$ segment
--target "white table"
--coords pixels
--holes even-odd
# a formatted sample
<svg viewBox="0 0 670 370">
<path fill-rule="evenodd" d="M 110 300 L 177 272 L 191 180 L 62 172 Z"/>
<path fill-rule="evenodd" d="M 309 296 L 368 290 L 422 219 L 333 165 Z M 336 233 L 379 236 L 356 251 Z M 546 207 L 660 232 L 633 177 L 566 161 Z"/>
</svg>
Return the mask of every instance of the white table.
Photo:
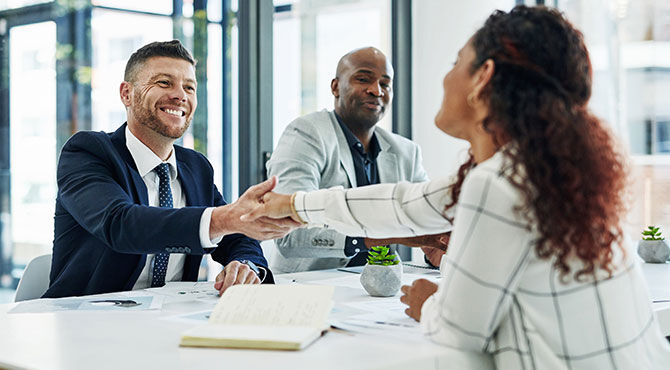
<svg viewBox="0 0 670 370">
<path fill-rule="evenodd" d="M 188 302 L 164 304 L 161 311 L 105 312 L 72 311 L 68 312 L 11 314 L 6 313 L 16 304 L 0 305 L 0 368 L 59 369 L 211 369 L 219 368 L 248 370 L 255 369 L 435 369 L 440 357 L 444 356 L 446 348 L 430 342 L 419 333 L 420 329 L 416 328 L 417 335 L 401 338 L 355 333 L 329 332 L 306 349 L 297 352 L 219 349 L 184 348 L 178 346 L 181 332 L 195 325 L 191 323 L 162 320 L 161 317 L 208 309 L 202 302 Z M 326 271 L 280 275 L 281 281 L 313 282 L 326 279 L 338 278 L 357 280 L 360 275 L 332 270 Z M 336 287 L 335 302 L 353 302 L 373 299 L 361 289 Z"/>
<path fill-rule="evenodd" d="M 670 263 L 658 264 L 642 263 L 642 270 L 649 288 L 651 298 L 653 302 L 653 308 L 656 313 L 662 333 L 666 336 L 670 336 Z"/>
<path fill-rule="evenodd" d="M 178 346 L 181 332 L 193 326 L 192 323 L 169 321 L 160 318 L 212 308 L 199 301 L 164 304 L 161 311 L 111 312 L 88 312 L 78 311 L 35 314 L 6 314 L 15 304 L 0 305 L 0 368 L 59 369 L 195 369 L 337 369 L 341 370 L 364 369 L 449 369 L 449 364 L 440 360 L 448 356 L 449 349 L 432 343 L 418 333 L 402 338 L 395 336 L 330 332 L 303 351 L 294 352 L 220 349 L 183 348 Z M 660 265 L 643 264 L 643 272 L 648 280 L 653 299 L 670 299 L 670 264 Z M 360 275 L 331 270 L 324 271 L 281 275 L 277 278 L 284 282 L 294 280 L 299 283 L 331 282 L 335 280 L 354 282 Z M 361 288 L 336 287 L 335 300 L 339 302 L 364 302 L 372 299 Z M 654 303 L 664 335 L 670 335 L 670 302 Z"/>
</svg>

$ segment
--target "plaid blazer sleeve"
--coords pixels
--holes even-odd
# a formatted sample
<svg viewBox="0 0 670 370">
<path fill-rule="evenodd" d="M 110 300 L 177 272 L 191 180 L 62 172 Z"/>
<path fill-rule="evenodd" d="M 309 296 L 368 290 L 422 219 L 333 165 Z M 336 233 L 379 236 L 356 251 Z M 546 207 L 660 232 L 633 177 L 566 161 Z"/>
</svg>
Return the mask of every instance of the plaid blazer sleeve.
<svg viewBox="0 0 670 370">
<path fill-rule="evenodd" d="M 439 233 L 451 230 L 451 213 L 445 210 L 445 205 L 449 204 L 451 199 L 449 191 L 450 179 L 440 179 L 423 183 L 414 183 L 380 184 L 344 190 L 340 188 L 324 189 L 312 192 L 296 192 L 295 207 L 302 219 L 307 221 L 310 225 L 332 228 L 345 235 L 377 238 L 414 236 Z"/>
</svg>

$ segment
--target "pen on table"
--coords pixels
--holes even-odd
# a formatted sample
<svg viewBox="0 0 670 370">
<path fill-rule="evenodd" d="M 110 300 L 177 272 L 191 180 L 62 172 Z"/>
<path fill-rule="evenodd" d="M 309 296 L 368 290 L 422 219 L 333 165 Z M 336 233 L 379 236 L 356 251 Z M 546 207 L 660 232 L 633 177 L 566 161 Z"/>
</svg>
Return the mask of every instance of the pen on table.
<svg viewBox="0 0 670 370">
<path fill-rule="evenodd" d="M 397 323 L 380 321 L 375 321 L 375 324 L 388 325 L 392 326 L 405 327 L 415 327 L 411 325 Z"/>
</svg>

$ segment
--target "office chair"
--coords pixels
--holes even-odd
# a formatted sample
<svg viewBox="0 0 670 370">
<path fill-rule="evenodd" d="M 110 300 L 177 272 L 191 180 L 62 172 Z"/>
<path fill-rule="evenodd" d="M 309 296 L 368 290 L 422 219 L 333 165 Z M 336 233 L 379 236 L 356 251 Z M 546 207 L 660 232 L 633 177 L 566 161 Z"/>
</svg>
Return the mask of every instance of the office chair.
<svg viewBox="0 0 670 370">
<path fill-rule="evenodd" d="M 18 284 L 14 301 L 16 302 L 39 298 L 46 292 L 49 284 L 49 275 L 50 273 L 52 254 L 46 254 L 34 258 L 28 263 Z"/>
</svg>

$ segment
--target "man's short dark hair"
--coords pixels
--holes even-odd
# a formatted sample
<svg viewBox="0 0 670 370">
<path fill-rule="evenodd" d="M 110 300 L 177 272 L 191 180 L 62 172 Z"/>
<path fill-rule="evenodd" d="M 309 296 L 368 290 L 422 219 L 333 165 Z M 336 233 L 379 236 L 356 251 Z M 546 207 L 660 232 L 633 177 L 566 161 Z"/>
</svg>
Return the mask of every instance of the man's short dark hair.
<svg viewBox="0 0 670 370">
<path fill-rule="evenodd" d="M 127 62 L 124 75 L 124 80 L 130 82 L 134 82 L 139 68 L 145 61 L 153 57 L 167 57 L 185 60 L 194 66 L 196 65 L 196 62 L 191 54 L 183 45 L 179 40 L 171 40 L 173 41 L 153 42 L 142 47 L 133 53 Z"/>
</svg>

